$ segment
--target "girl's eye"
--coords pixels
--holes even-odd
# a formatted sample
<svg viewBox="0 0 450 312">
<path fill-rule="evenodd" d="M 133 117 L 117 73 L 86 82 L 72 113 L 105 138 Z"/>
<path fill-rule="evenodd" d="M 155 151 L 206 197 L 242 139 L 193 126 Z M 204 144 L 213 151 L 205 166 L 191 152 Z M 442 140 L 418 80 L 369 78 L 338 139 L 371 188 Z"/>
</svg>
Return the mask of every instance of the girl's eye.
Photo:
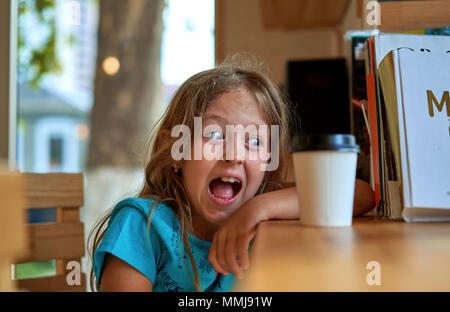
<svg viewBox="0 0 450 312">
<path fill-rule="evenodd" d="M 258 146 L 262 145 L 261 139 L 257 137 L 254 137 L 249 139 L 249 144 L 254 146 Z"/>
<path fill-rule="evenodd" d="M 219 140 L 222 140 L 223 139 L 222 134 L 220 131 L 213 131 L 209 132 L 206 136 L 208 138 Z"/>
</svg>

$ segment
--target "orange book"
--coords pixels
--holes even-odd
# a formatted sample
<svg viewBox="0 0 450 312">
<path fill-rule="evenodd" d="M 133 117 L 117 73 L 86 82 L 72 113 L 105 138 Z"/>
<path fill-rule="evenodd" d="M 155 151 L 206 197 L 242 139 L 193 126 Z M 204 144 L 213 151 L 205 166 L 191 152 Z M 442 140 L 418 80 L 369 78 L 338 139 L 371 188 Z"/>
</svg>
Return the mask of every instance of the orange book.
<svg viewBox="0 0 450 312">
<path fill-rule="evenodd" d="M 377 112 L 376 89 L 374 56 L 373 41 L 373 37 L 371 36 L 368 43 L 369 45 L 369 58 L 370 62 L 369 67 L 369 72 L 366 76 L 366 81 L 368 104 L 368 115 L 371 137 L 370 135 L 371 152 L 373 172 L 374 189 L 375 195 L 376 206 L 378 207 L 380 203 L 381 197 L 380 172 L 379 147 L 378 123 Z"/>
<path fill-rule="evenodd" d="M 379 203 L 381 199 L 380 182 L 379 152 L 378 139 L 377 111 L 376 106 L 376 98 L 375 77 L 373 73 L 366 75 L 367 92 L 368 100 L 368 116 L 369 120 L 371 137 L 370 136 L 371 149 L 372 163 L 373 167 L 374 189 L 375 194 L 376 206 L 378 207 Z"/>
</svg>

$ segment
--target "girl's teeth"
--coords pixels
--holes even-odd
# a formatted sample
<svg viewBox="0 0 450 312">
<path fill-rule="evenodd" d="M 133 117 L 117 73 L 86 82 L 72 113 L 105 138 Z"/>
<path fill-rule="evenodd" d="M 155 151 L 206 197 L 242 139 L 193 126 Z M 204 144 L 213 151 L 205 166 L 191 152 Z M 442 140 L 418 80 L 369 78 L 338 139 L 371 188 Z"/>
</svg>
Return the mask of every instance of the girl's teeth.
<svg viewBox="0 0 450 312">
<path fill-rule="evenodd" d="M 228 182 L 232 183 L 236 182 L 240 183 L 239 179 L 235 178 L 237 179 L 230 177 L 231 178 L 225 177 L 221 177 L 221 180 L 224 182 Z"/>
</svg>

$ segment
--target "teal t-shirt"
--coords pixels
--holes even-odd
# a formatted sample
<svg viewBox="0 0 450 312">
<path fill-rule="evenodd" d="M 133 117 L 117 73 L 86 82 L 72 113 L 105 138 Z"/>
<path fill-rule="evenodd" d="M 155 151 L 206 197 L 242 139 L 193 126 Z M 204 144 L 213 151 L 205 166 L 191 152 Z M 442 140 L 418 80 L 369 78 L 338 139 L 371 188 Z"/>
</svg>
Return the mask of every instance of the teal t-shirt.
<svg viewBox="0 0 450 312">
<path fill-rule="evenodd" d="M 150 210 L 153 206 L 155 200 L 138 198 L 128 198 L 118 203 L 112 213 L 104 236 L 94 254 L 93 265 L 96 280 L 100 280 L 105 254 L 109 253 L 119 258 L 135 268 L 150 280 L 153 285 L 153 291 L 196 291 L 195 286 L 188 274 L 186 266 L 194 279 L 192 266 L 186 249 L 181 253 L 181 237 L 179 220 L 166 204 L 160 203 L 156 206 L 151 219 L 150 229 L 147 238 L 147 222 Z M 191 252 L 196 264 L 200 282 L 200 286 L 203 291 L 230 291 L 235 278 L 231 273 L 226 276 L 216 273 L 208 259 L 208 253 L 212 242 L 204 241 L 188 233 Z"/>
</svg>

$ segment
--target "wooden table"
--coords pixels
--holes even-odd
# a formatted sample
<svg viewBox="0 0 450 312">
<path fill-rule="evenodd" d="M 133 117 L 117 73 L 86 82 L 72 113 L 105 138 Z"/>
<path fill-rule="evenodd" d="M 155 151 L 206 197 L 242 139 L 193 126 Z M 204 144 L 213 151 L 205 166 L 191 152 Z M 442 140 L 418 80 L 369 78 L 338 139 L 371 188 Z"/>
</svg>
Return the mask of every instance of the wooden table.
<svg viewBox="0 0 450 312">
<path fill-rule="evenodd" d="M 244 280 L 237 284 L 236 291 L 446 291 L 450 291 L 450 223 L 407 223 L 399 221 L 390 221 L 368 217 L 354 218 L 352 227 L 336 228 L 302 227 L 297 221 L 268 221 L 260 224 L 250 255 L 250 269 L 246 272 Z"/>
</svg>

